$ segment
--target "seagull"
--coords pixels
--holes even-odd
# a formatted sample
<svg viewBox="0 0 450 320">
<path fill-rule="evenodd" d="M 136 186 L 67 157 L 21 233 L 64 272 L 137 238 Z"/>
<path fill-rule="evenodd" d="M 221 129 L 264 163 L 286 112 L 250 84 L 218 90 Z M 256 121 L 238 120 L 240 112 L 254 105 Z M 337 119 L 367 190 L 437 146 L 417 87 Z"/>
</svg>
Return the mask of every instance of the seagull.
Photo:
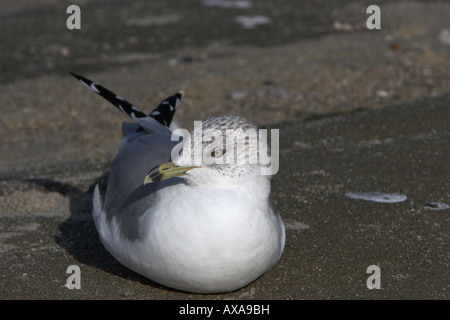
<svg viewBox="0 0 450 320">
<path fill-rule="evenodd" d="M 166 98 L 148 115 L 132 104 L 99 84 L 75 73 L 71 73 L 80 82 L 110 102 L 134 121 L 124 122 L 122 128 L 123 137 L 109 173 L 106 192 L 103 200 L 97 183 L 93 197 L 93 219 L 101 241 L 109 253 L 124 266 L 164 286 L 181 291 L 206 294 L 231 292 L 244 287 L 256 280 L 274 266 L 281 257 L 285 243 L 285 227 L 279 214 L 275 211 L 270 192 L 270 175 L 260 175 L 261 164 L 256 161 L 238 162 L 225 161 L 193 162 L 193 153 L 206 151 L 213 160 L 225 160 L 225 156 L 237 159 L 242 159 L 255 156 L 248 141 L 242 134 L 245 129 L 258 129 L 243 117 L 233 116 L 214 117 L 202 122 L 200 134 L 194 130 L 185 135 L 179 151 L 173 152 L 181 143 L 174 138 L 173 117 L 182 97 L 182 93 L 177 93 Z M 230 149 L 217 144 L 218 141 L 205 139 L 205 135 L 212 130 L 222 133 L 230 129 L 237 130 L 237 144 L 245 147 L 238 153 L 239 148 Z"/>
</svg>

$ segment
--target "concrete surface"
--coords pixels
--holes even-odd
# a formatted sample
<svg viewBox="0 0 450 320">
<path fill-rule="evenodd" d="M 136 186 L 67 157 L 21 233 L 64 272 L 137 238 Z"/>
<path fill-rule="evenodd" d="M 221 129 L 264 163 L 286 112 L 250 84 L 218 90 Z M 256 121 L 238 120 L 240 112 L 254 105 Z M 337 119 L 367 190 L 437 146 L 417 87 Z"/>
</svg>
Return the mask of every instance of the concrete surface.
<svg viewBox="0 0 450 320">
<path fill-rule="evenodd" d="M 251 9 L 226 9 L 187 5 L 176 1 L 166 7 L 163 2 L 139 2 L 129 7 L 124 1 L 115 1 L 107 8 L 102 1 L 80 1 L 84 19 L 82 33 L 69 32 L 65 27 L 65 5 L 44 0 L 35 2 L 2 1 L 0 27 L 11 32 L 0 33 L 2 74 L 0 86 L 0 299 L 449 299 L 449 209 L 437 210 L 433 202 L 449 203 L 450 46 L 438 37 L 448 25 L 450 5 L 445 2 L 382 1 L 382 29 L 377 31 L 360 30 L 360 24 L 365 22 L 367 2 L 350 1 L 344 6 L 333 3 L 325 8 L 318 0 L 300 9 L 290 0 L 273 7 L 270 1 L 262 1 Z M 110 88 L 148 111 L 162 98 L 182 88 L 187 92 L 176 118 L 183 127 L 192 128 L 192 121 L 220 114 L 241 114 L 262 127 L 280 129 L 280 172 L 273 177 L 273 198 L 287 226 L 286 249 L 279 263 L 257 281 L 233 293 L 217 295 L 195 295 L 164 288 L 124 268 L 109 255 L 100 243 L 90 215 L 93 186 L 98 180 L 103 186 L 120 138 L 120 125 L 124 118 L 118 111 L 67 75 L 68 71 L 78 72 Z M 379 203 L 349 199 L 344 195 L 351 192 L 385 192 L 407 195 L 407 200 L 400 203 Z M 231 22 L 235 16 L 256 13 L 271 16 L 273 23 L 249 31 Z M 369 290 L 366 285 L 369 265 L 378 265 L 381 271 L 381 289 Z M 67 270 L 71 264 L 81 268 L 81 289 L 67 289 Z M 196 15 L 225 22 L 202 34 Z M 351 31 L 342 30 L 342 23 L 350 25 Z M 191 30 L 189 38 L 183 30 Z"/>
</svg>

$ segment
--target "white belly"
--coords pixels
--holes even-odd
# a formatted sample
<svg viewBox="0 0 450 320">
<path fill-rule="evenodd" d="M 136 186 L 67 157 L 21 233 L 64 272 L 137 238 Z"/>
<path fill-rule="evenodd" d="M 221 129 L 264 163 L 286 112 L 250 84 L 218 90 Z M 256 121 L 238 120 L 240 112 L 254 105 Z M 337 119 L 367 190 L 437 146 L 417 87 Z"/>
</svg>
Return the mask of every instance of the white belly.
<svg viewBox="0 0 450 320">
<path fill-rule="evenodd" d="M 284 247 L 284 226 L 280 218 L 273 213 L 267 201 L 262 202 L 267 208 L 257 207 L 261 204 L 250 203 L 247 199 L 239 197 L 238 193 L 230 196 L 229 192 L 222 194 L 216 192 L 200 205 L 190 200 L 195 198 L 190 190 L 189 195 L 181 188 L 174 197 L 176 201 L 169 202 L 142 217 L 140 223 L 139 238 L 132 242 L 113 235 L 111 232 L 99 232 L 106 248 L 117 260 L 129 268 L 163 285 L 180 290 L 203 293 L 232 291 L 242 287 L 255 280 L 273 266 L 279 258 Z M 115 230 L 113 218 L 109 226 L 103 226 L 110 230 Z M 183 205 L 181 211 L 179 205 Z"/>
</svg>

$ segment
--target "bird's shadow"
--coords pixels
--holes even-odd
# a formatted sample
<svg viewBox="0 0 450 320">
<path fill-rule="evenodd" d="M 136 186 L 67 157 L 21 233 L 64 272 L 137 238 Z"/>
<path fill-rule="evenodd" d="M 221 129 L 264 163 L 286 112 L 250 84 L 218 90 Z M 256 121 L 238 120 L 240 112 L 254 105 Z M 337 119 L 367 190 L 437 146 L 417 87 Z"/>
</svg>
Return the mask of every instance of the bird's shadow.
<svg viewBox="0 0 450 320">
<path fill-rule="evenodd" d="M 162 288 L 169 291 L 179 292 L 154 282 L 136 273 L 125 267 L 112 257 L 109 252 L 105 249 L 100 239 L 91 215 L 92 209 L 92 198 L 95 186 L 98 182 L 100 190 L 106 190 L 107 181 L 109 171 L 99 177 L 96 182 L 90 185 L 87 191 L 80 189 L 69 184 L 47 179 L 28 179 L 25 181 L 33 183 L 45 188 L 48 192 L 56 192 L 68 198 L 70 202 L 70 217 L 58 225 L 58 232 L 54 237 L 55 242 L 69 253 L 76 260 L 83 264 L 98 268 L 111 274 L 117 276 L 149 286 L 156 288 Z"/>
</svg>

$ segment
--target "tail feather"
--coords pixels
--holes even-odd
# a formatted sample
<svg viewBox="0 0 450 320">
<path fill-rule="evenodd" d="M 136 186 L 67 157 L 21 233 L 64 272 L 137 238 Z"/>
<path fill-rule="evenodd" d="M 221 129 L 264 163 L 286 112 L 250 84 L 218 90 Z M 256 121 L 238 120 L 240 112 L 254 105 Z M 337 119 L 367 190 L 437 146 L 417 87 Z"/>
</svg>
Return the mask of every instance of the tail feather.
<svg viewBox="0 0 450 320">
<path fill-rule="evenodd" d="M 175 112 L 180 102 L 182 97 L 182 93 L 177 93 L 168 97 L 164 100 L 151 112 L 149 116 L 153 118 L 165 126 L 169 127 L 172 121 Z"/>
<path fill-rule="evenodd" d="M 173 117 L 182 97 L 182 93 L 177 93 L 168 97 L 164 100 L 148 115 L 147 115 L 135 106 L 106 88 L 80 75 L 70 72 L 70 74 L 76 78 L 87 87 L 107 100 L 115 106 L 121 111 L 133 119 L 151 117 L 163 125 L 169 127 L 172 121 Z"/>
<path fill-rule="evenodd" d="M 138 118 L 147 117 L 147 115 L 141 111 L 136 107 L 130 103 L 106 88 L 84 77 L 71 72 L 69 73 L 76 78 L 83 84 L 89 88 L 96 93 L 100 95 L 111 103 L 124 113 L 129 116 L 133 119 Z"/>
</svg>

